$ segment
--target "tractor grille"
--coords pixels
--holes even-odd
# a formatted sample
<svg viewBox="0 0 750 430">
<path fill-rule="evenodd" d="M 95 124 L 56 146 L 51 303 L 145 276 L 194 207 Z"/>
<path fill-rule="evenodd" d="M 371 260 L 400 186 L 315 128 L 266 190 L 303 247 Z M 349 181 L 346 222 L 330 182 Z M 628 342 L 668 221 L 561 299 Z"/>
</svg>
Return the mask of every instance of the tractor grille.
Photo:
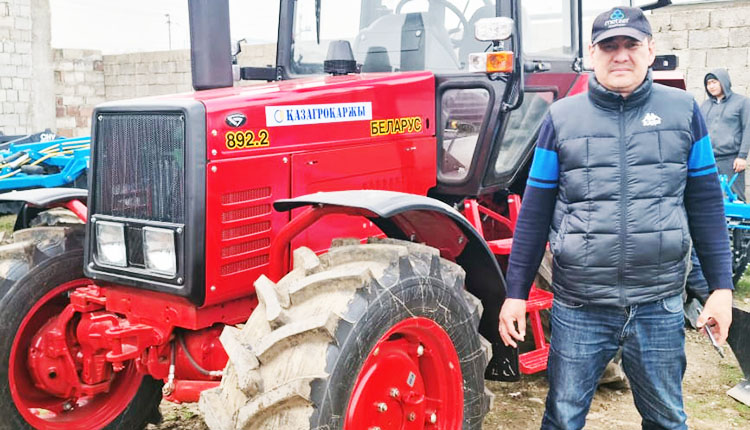
<svg viewBox="0 0 750 430">
<path fill-rule="evenodd" d="M 150 114 L 128 113 L 98 114 L 95 156 L 97 169 L 96 181 L 93 185 L 95 198 L 93 213 L 134 219 L 178 223 L 185 223 L 185 147 L 186 135 L 184 113 L 158 113 Z"/>
</svg>

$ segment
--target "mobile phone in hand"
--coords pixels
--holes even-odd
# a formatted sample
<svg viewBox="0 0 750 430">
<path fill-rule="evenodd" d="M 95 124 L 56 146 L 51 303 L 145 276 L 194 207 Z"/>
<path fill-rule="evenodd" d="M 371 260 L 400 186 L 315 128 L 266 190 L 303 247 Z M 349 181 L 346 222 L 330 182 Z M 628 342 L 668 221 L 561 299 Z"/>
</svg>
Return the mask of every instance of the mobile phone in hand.
<svg viewBox="0 0 750 430">
<path fill-rule="evenodd" d="M 714 348 L 720 356 L 722 358 L 726 357 L 725 356 L 723 350 L 721 347 L 717 342 L 711 330 L 707 324 L 703 328 L 709 339 Z"/>
</svg>

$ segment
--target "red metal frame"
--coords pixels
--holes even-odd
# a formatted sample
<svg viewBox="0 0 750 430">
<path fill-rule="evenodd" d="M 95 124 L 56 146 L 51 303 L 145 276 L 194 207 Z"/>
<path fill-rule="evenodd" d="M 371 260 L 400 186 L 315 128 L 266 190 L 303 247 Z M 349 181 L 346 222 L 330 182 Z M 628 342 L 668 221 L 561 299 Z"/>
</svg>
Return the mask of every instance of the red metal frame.
<svg viewBox="0 0 750 430">
<path fill-rule="evenodd" d="M 269 278 L 273 281 L 278 281 L 286 274 L 290 266 L 289 250 L 292 239 L 298 235 L 324 216 L 338 214 L 343 214 L 352 216 L 373 217 L 376 215 L 371 212 L 363 209 L 333 206 L 324 206 L 322 207 L 310 207 L 294 218 L 278 232 L 271 246 L 270 257 Z"/>
<path fill-rule="evenodd" d="M 422 317 L 412 317 L 397 323 L 382 336 L 368 355 L 354 385 L 345 416 L 344 428 L 357 429 L 429 429 L 452 430 L 461 427 L 463 416 L 463 381 L 458 355 L 448 334 L 435 321 Z"/>
<path fill-rule="evenodd" d="M 553 293 L 536 288 L 533 283 L 526 305 L 526 310 L 528 314 L 536 349 L 519 355 L 519 366 L 521 373 L 532 374 L 546 369 L 549 350 L 549 346 L 546 341 L 539 311 L 552 307 Z M 508 200 L 508 217 L 503 216 L 480 204 L 477 200 L 467 199 L 464 203 L 464 213 L 467 219 L 482 236 L 484 236 L 481 215 L 485 215 L 507 227 L 511 233 L 515 230 L 516 221 L 520 212 L 521 198 L 517 195 L 509 195 Z M 485 239 L 493 253 L 500 256 L 509 256 L 512 248 L 512 237 L 495 239 Z"/>
<path fill-rule="evenodd" d="M 86 204 L 76 199 L 65 202 L 63 206 L 68 209 L 72 212 L 83 222 L 87 222 L 87 218 L 88 210 Z"/>
</svg>

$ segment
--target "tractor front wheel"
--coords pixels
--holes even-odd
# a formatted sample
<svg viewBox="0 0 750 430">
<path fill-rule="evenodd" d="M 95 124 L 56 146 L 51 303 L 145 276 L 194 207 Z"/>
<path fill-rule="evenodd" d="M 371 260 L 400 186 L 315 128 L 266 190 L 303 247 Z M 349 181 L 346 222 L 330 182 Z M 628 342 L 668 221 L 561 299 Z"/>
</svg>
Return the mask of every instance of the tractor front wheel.
<svg viewBox="0 0 750 430">
<path fill-rule="evenodd" d="M 464 272 L 459 266 L 441 258 L 435 249 L 422 245 L 388 239 L 374 240 L 365 245 L 355 241 L 335 241 L 330 251 L 319 258 L 306 247 L 294 251 L 294 269 L 276 285 L 262 276 L 255 284 L 260 303 L 242 329 L 227 327 L 220 338 L 230 358 L 220 387 L 201 393 L 200 408 L 210 429 L 442 429 L 480 429 L 492 397 L 484 388 L 484 371 L 489 358 L 489 345 L 477 332 L 481 309 L 479 301 L 464 290 Z"/>
<path fill-rule="evenodd" d="M 83 276 L 82 227 L 43 227 L 17 231 L 14 235 L 15 242 L 0 248 L 0 272 L 3 295 L 0 301 L 0 314 L 4 316 L 0 328 L 0 417 L 0 430 L 14 430 L 31 428 L 42 430 L 142 429 L 149 422 L 159 421 L 158 405 L 161 397 L 161 383 L 138 373 L 133 363 L 126 364 L 123 370 L 114 374 L 108 392 L 89 396 L 62 396 L 39 388 L 37 384 L 42 377 L 47 386 L 59 386 L 62 371 L 50 365 L 41 370 L 31 365 L 32 359 L 53 363 L 58 359 L 36 349 L 35 340 L 39 339 L 39 333 L 55 321 L 69 303 L 68 293 L 91 282 Z M 68 355 L 75 363 L 78 347 L 75 337 L 75 316 L 67 326 L 67 344 L 59 347 L 72 351 Z"/>
</svg>

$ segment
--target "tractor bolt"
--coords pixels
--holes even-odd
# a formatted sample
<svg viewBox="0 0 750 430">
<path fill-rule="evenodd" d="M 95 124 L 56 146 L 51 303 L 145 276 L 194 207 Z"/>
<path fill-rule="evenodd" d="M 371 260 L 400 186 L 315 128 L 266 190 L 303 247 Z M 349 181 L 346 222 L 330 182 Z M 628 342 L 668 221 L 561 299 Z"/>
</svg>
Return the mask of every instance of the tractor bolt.
<svg viewBox="0 0 750 430">
<path fill-rule="evenodd" d="M 417 348 L 417 354 L 420 358 L 424 353 L 424 346 L 421 344 L 419 344 Z"/>
<path fill-rule="evenodd" d="M 178 284 L 182 284 L 184 280 L 182 279 L 184 278 L 179 277 L 178 279 L 177 277 L 177 282 Z"/>
<path fill-rule="evenodd" d="M 215 173 L 217 171 L 217 167 L 215 166 L 211 166 L 211 171 Z"/>
<path fill-rule="evenodd" d="M 410 414 L 409 412 L 408 418 L 407 416 L 408 421 L 412 422 L 416 420 L 416 414 L 415 412 L 411 412 Z"/>
<path fill-rule="evenodd" d="M 63 403 L 62 407 L 64 411 L 68 412 L 72 410 L 73 410 L 74 406 L 72 402 L 71 401 L 67 401 Z"/>
<path fill-rule="evenodd" d="M 398 398 L 400 394 L 398 389 L 394 387 L 390 389 L 390 396 L 394 398 Z"/>
<path fill-rule="evenodd" d="M 377 404 L 377 408 L 379 412 L 383 413 L 387 411 L 388 408 L 386 403 L 382 402 L 381 402 Z"/>
<path fill-rule="evenodd" d="M 216 149 L 212 149 L 211 154 L 213 155 L 211 156 L 216 156 L 218 153 Z"/>
<path fill-rule="evenodd" d="M 435 424 L 437 421 L 437 417 L 435 413 L 431 413 L 431 415 L 429 417 L 429 421 L 431 424 Z"/>
<path fill-rule="evenodd" d="M 102 115 L 98 115 L 97 119 L 100 121 L 104 120 L 103 119 L 103 116 Z"/>
<path fill-rule="evenodd" d="M 218 134 L 217 130 L 213 129 L 215 130 L 212 130 L 211 134 L 213 135 L 211 136 L 217 136 Z M 216 150 L 212 150 L 213 155 L 216 155 Z"/>
<path fill-rule="evenodd" d="M 283 157 L 282 161 L 283 161 L 284 164 L 288 163 L 288 159 L 287 157 Z"/>
</svg>

